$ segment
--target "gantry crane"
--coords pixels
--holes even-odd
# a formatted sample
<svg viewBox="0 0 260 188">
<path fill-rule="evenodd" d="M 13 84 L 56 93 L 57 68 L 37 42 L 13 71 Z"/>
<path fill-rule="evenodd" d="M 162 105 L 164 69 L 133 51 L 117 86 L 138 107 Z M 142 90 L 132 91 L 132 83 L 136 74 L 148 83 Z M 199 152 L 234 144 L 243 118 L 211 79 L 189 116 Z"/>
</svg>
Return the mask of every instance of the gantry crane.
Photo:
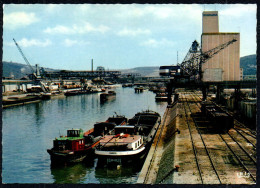
<svg viewBox="0 0 260 188">
<path fill-rule="evenodd" d="M 24 54 L 20 47 L 14 38 L 13 39 L 13 40 L 15 44 L 22 56 L 26 63 L 30 68 L 32 73 L 33 81 L 34 79 L 35 84 L 39 84 L 44 92 L 48 91 L 48 90 L 45 86 L 40 79 L 40 78 L 35 72 L 31 65 Z"/>
<path fill-rule="evenodd" d="M 209 60 L 211 58 L 225 48 L 238 40 L 234 39 L 230 41 L 229 41 L 218 46 L 208 51 L 204 52 L 202 52 L 200 47 L 197 41 L 195 40 L 189 50 L 182 63 L 179 65 L 184 73 L 190 76 L 199 76 L 199 80 L 202 80 L 202 64 Z"/>
</svg>

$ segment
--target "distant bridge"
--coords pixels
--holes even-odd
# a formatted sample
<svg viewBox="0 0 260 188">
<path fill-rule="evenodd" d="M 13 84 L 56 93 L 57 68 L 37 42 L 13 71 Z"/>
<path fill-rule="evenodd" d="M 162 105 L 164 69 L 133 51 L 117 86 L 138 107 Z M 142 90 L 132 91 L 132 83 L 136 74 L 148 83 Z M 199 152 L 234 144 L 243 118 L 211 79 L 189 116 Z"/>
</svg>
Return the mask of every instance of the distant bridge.
<svg viewBox="0 0 260 188">
<path fill-rule="evenodd" d="M 117 77 L 121 75 L 121 72 L 119 71 L 74 71 L 62 70 L 55 72 L 45 71 L 43 76 L 47 78 L 64 78 L 62 79 L 75 78 L 98 77 Z"/>
</svg>

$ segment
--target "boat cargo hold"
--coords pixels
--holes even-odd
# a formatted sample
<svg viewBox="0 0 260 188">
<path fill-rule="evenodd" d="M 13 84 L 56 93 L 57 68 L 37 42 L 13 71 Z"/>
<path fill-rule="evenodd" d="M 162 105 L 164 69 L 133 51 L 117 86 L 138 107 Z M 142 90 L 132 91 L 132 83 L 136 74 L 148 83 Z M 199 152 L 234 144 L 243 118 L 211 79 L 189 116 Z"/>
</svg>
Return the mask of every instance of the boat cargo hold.
<svg viewBox="0 0 260 188">
<path fill-rule="evenodd" d="M 103 137 L 98 145 L 95 150 L 95 154 L 98 156 L 98 160 L 99 164 L 106 165 L 121 164 L 125 164 L 130 163 L 134 161 L 134 159 L 138 159 L 143 158 L 149 149 L 153 140 L 157 130 L 160 124 L 161 119 L 160 115 L 156 112 L 148 110 L 146 111 L 137 113 L 133 118 L 129 120 L 127 125 L 120 126 L 116 126 L 114 130 L 114 135 L 107 135 Z"/>
</svg>

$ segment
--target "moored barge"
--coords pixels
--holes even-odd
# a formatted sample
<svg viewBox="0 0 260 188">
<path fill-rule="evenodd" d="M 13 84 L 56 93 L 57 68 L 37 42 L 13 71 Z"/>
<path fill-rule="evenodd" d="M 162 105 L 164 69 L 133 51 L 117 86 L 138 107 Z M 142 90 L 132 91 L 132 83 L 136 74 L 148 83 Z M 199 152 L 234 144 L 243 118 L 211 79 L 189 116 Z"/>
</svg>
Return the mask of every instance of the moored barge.
<svg viewBox="0 0 260 188">
<path fill-rule="evenodd" d="M 100 96 L 100 101 L 102 102 L 113 99 L 116 97 L 116 92 L 114 91 L 109 91 L 106 93 L 101 93 Z"/>
<path fill-rule="evenodd" d="M 103 137 L 98 145 L 95 150 L 95 154 L 98 156 L 98 160 L 99 164 L 104 165 L 123 164 L 127 164 L 133 162 L 137 159 L 143 158 L 147 152 L 148 152 L 155 135 L 160 124 L 161 119 L 160 115 L 156 112 L 148 110 L 141 112 L 137 113 L 132 119 L 129 119 L 128 124 L 124 126 L 116 126 L 114 130 L 116 134 L 112 135 L 107 135 Z"/>
<path fill-rule="evenodd" d="M 69 163 L 73 163 L 80 162 L 87 158 L 93 158 L 94 154 L 94 150 L 97 145 L 100 141 L 103 136 L 110 133 L 116 125 L 122 125 L 126 123 L 127 119 L 123 116 L 112 116 L 114 117 L 109 117 L 107 121 L 103 122 L 96 123 L 93 128 L 89 130 L 84 133 L 82 129 L 71 129 L 67 130 L 67 136 L 61 136 L 53 141 L 53 148 L 46 151 L 50 154 L 52 164 Z"/>
</svg>

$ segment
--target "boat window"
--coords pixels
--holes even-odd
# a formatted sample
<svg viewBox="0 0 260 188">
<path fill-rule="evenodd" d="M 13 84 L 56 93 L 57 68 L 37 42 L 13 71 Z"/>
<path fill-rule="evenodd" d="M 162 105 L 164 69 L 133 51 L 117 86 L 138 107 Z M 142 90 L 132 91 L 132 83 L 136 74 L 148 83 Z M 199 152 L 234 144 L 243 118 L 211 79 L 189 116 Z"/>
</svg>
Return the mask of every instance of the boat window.
<svg viewBox="0 0 260 188">
<path fill-rule="evenodd" d="M 135 143 L 135 148 L 137 148 L 137 143 Z"/>
</svg>

